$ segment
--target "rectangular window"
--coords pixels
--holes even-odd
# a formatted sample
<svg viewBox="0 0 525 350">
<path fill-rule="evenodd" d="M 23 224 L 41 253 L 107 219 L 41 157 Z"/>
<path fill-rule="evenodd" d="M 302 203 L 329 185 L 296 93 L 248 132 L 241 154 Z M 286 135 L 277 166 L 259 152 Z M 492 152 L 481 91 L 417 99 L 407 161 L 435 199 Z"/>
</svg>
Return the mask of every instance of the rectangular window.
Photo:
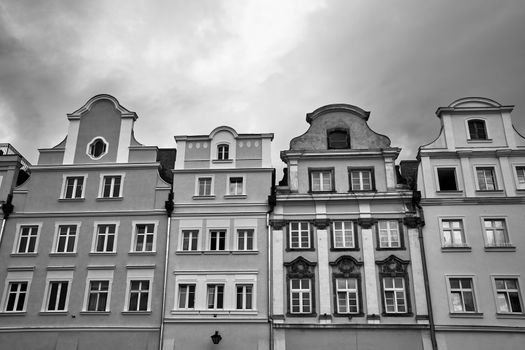
<svg viewBox="0 0 525 350">
<path fill-rule="evenodd" d="M 252 308 L 253 285 L 237 285 L 236 288 L 236 309 L 239 310 L 251 310 Z"/>
<path fill-rule="evenodd" d="M 107 304 L 109 292 L 109 281 L 105 280 L 106 281 L 89 281 L 89 289 L 87 305 L 87 311 L 96 311 L 100 312 L 107 311 L 109 305 Z"/>
<path fill-rule="evenodd" d="M 337 310 L 337 312 L 341 314 L 354 313 L 359 313 L 358 290 L 358 280 L 355 278 L 337 278 L 336 281 Z"/>
<path fill-rule="evenodd" d="M 243 195 L 243 177 L 230 177 L 229 180 L 229 195 Z"/>
<path fill-rule="evenodd" d="M 372 170 L 368 169 L 350 169 L 350 185 L 351 191 L 368 191 L 373 190 L 373 181 Z"/>
<path fill-rule="evenodd" d="M 226 238 L 226 231 L 224 230 L 211 230 L 210 233 L 210 250 L 215 251 L 223 251 L 225 250 Z"/>
<path fill-rule="evenodd" d="M 310 224 L 307 222 L 293 222 L 289 224 L 290 233 L 289 234 L 289 245 L 290 249 L 308 249 L 311 247 L 310 236 Z"/>
<path fill-rule="evenodd" d="M 56 253 L 71 253 L 75 252 L 76 247 L 77 225 L 58 225 L 58 234 L 56 246 Z"/>
<path fill-rule="evenodd" d="M 401 235 L 399 226 L 399 222 L 395 220 L 380 220 L 378 223 L 379 245 L 380 248 L 401 248 Z"/>
<path fill-rule="evenodd" d="M 497 278 L 494 280 L 496 288 L 496 300 L 498 313 L 522 313 L 523 311 L 521 303 L 521 295 L 517 278 Z"/>
<path fill-rule="evenodd" d="M 207 286 L 207 308 L 210 309 L 223 309 L 224 293 L 224 285 L 222 284 L 211 284 Z"/>
<path fill-rule="evenodd" d="M 509 239 L 504 219 L 484 219 L 484 228 L 486 237 L 486 241 L 487 247 L 506 247 L 511 245 Z"/>
<path fill-rule="evenodd" d="M 65 185 L 63 198 L 70 199 L 76 199 L 83 198 L 83 194 L 84 178 L 83 176 L 68 176 L 65 180 Z"/>
<path fill-rule="evenodd" d="M 497 186 L 494 168 L 492 167 L 477 167 L 476 170 L 478 185 L 478 189 L 482 191 L 492 191 L 497 190 Z"/>
<path fill-rule="evenodd" d="M 383 289 L 384 295 L 385 313 L 407 313 L 407 302 L 406 297 L 405 282 L 403 277 L 383 277 Z"/>
<path fill-rule="evenodd" d="M 458 189 L 456 181 L 456 173 L 455 168 L 438 168 L 437 171 L 439 187 L 440 192 L 441 191 L 457 191 Z"/>
<path fill-rule="evenodd" d="M 240 250 L 245 250 L 250 251 L 254 249 L 254 230 L 252 229 L 240 229 L 238 230 L 237 231 L 237 249 Z"/>
<path fill-rule="evenodd" d="M 462 220 L 456 220 L 448 219 L 446 220 L 442 220 L 441 225 L 442 225 L 443 245 L 445 247 L 465 247 L 466 245 L 465 237 L 463 228 L 463 224 Z"/>
<path fill-rule="evenodd" d="M 128 311 L 148 311 L 149 294 L 150 282 L 149 280 L 130 280 L 129 298 L 129 302 Z"/>
<path fill-rule="evenodd" d="M 102 197 L 105 198 L 117 198 L 121 196 L 121 188 L 122 176 L 118 175 L 113 175 L 111 176 L 104 176 L 103 179 L 103 186 Z"/>
<path fill-rule="evenodd" d="M 518 166 L 515 168 L 516 172 L 517 185 L 519 189 L 525 189 L 525 166 Z"/>
<path fill-rule="evenodd" d="M 95 251 L 98 252 L 114 252 L 115 245 L 116 225 L 114 224 L 98 224 L 97 229 Z"/>
<path fill-rule="evenodd" d="M 7 287 L 7 293 L 5 302 L 5 306 L 4 310 L 7 312 L 20 312 L 25 311 L 28 289 L 28 281 L 10 281 Z"/>
<path fill-rule="evenodd" d="M 38 235 L 38 225 L 25 225 L 20 227 L 18 238 L 18 245 L 16 253 L 36 253 L 36 247 Z"/>
<path fill-rule="evenodd" d="M 48 290 L 46 307 L 45 311 L 66 311 L 67 307 L 66 303 L 67 301 L 69 282 L 67 281 L 51 281 L 49 283 Z"/>
<path fill-rule="evenodd" d="M 305 314 L 312 313 L 312 298 L 311 279 L 306 278 L 302 279 L 290 279 L 290 312 L 293 314 Z"/>
<path fill-rule="evenodd" d="M 197 250 L 198 240 L 198 235 L 199 231 L 197 230 L 183 230 L 182 233 L 182 250 L 185 251 L 195 251 Z"/>
<path fill-rule="evenodd" d="M 136 224 L 135 238 L 134 251 L 139 252 L 154 252 L 155 224 Z"/>
<path fill-rule="evenodd" d="M 476 312 L 476 308 L 472 278 L 449 278 L 450 290 L 450 295 L 452 311 L 453 313 L 457 313 Z"/>
<path fill-rule="evenodd" d="M 212 190 L 211 192 L 212 186 L 212 178 L 210 177 L 200 177 L 202 178 L 198 178 L 198 196 L 211 196 L 212 194 Z"/>
<path fill-rule="evenodd" d="M 349 221 L 333 221 L 332 224 L 333 238 L 333 242 L 334 248 L 338 249 L 342 249 L 355 248 L 354 233 L 354 226 L 353 222 Z"/>
<path fill-rule="evenodd" d="M 179 291 L 178 308 L 181 309 L 194 309 L 195 307 L 195 291 L 196 285 L 194 284 L 180 284 L 179 287 Z"/>
<path fill-rule="evenodd" d="M 311 180 L 310 187 L 312 192 L 316 192 L 331 191 L 333 190 L 332 178 L 333 172 L 332 170 L 312 170 L 310 173 L 310 182 Z"/>
</svg>

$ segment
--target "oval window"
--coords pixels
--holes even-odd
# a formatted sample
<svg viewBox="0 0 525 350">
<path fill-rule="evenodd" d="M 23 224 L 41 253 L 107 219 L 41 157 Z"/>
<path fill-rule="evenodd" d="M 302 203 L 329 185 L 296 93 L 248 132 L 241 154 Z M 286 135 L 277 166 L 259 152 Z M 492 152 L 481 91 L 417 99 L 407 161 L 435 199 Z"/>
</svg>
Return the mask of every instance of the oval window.
<svg viewBox="0 0 525 350">
<path fill-rule="evenodd" d="M 96 159 L 100 158 L 107 153 L 107 143 L 101 138 L 96 138 L 89 144 L 88 149 L 88 154 L 91 158 Z"/>
</svg>

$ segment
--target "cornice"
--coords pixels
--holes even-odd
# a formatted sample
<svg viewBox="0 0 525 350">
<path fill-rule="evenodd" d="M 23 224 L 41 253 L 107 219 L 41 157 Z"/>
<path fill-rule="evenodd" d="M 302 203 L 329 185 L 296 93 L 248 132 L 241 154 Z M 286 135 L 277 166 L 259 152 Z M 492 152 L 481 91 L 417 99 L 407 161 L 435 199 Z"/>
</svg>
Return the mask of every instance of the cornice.
<svg viewBox="0 0 525 350">
<path fill-rule="evenodd" d="M 54 165 L 37 165 L 31 167 L 31 171 L 41 172 L 48 171 L 63 171 L 91 169 L 105 169 L 103 170 L 112 169 L 137 169 L 158 168 L 160 164 L 159 162 L 154 162 L 150 163 L 100 163 L 88 164 Z"/>
<path fill-rule="evenodd" d="M 493 205 L 520 204 L 525 204 L 525 197 L 521 196 L 522 197 L 487 197 L 449 198 L 451 197 L 443 198 L 425 198 L 421 200 L 421 206 L 440 206 L 463 205 Z"/>
</svg>

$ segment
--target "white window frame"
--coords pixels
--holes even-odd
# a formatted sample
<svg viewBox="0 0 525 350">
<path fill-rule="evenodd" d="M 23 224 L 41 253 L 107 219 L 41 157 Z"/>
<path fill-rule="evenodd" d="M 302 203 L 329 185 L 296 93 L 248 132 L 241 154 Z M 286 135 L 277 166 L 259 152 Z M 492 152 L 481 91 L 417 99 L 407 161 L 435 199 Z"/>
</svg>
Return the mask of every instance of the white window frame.
<svg viewBox="0 0 525 350">
<path fill-rule="evenodd" d="M 193 282 L 183 282 L 177 283 L 177 288 L 175 302 L 175 309 L 180 310 L 194 310 L 196 309 L 197 301 L 197 284 L 194 280 Z M 185 294 L 184 307 L 180 307 L 182 287 L 184 286 L 187 287 L 193 286 L 194 289 L 193 294 L 193 307 L 189 307 L 189 287 L 187 290 Z"/>
<path fill-rule="evenodd" d="M 480 314 L 481 312 L 479 308 L 476 290 L 477 290 L 477 285 L 476 280 L 474 275 L 445 275 L 445 279 L 447 291 L 449 306 L 449 310 L 451 314 Z M 457 290 L 451 288 L 450 281 L 452 279 L 471 279 L 471 287 L 470 291 L 472 294 L 474 309 L 473 311 L 466 311 L 464 298 L 463 291 L 467 292 L 470 290 L 461 288 L 460 290 L 461 294 L 463 311 L 455 311 L 453 302 L 452 297 L 452 292 L 457 292 Z"/>
<path fill-rule="evenodd" d="M 219 228 L 212 227 L 207 229 L 207 251 L 214 252 L 220 252 L 227 251 L 231 250 L 229 244 L 229 229 L 223 227 Z M 224 250 L 216 249 L 212 250 L 211 248 L 212 236 L 212 231 L 224 231 L 225 233 L 225 245 L 224 243 L 225 248 Z M 220 247 L 217 243 L 216 248 Z"/>
<path fill-rule="evenodd" d="M 338 314 L 360 314 L 359 285 L 359 279 L 356 277 L 336 277 L 335 280 L 336 306 Z M 348 311 L 344 312 L 340 310 L 339 293 L 344 293 L 344 300 Z M 356 311 L 350 311 L 350 304 L 351 294 L 355 294 L 356 306 Z M 355 280 L 355 289 L 348 287 L 348 280 Z M 340 289 L 338 281 L 344 279 L 346 287 Z"/>
<path fill-rule="evenodd" d="M 234 287 L 235 295 L 235 309 L 239 311 L 246 310 L 253 310 L 254 308 L 254 300 L 255 288 L 254 284 L 250 283 L 236 283 Z M 251 306 L 250 308 L 246 307 L 247 302 L 248 298 L 247 287 L 251 287 L 250 300 Z M 237 299 L 239 295 L 239 288 L 242 288 L 241 296 L 242 298 L 241 305 L 242 303 L 241 308 L 238 308 Z"/>
<path fill-rule="evenodd" d="M 373 191 L 374 189 L 374 172 L 372 168 L 368 169 L 369 168 L 357 168 L 353 169 L 351 168 L 349 169 L 350 181 L 350 190 L 353 191 Z M 369 184 L 370 188 L 363 188 L 365 187 L 364 182 L 364 173 L 368 173 L 369 177 Z M 354 174 L 358 174 L 359 186 L 356 187 L 358 188 L 354 188 Z"/>
<path fill-rule="evenodd" d="M 77 248 L 80 235 L 81 222 L 55 222 L 55 232 L 54 236 L 52 252 L 50 253 L 57 254 L 77 254 Z M 76 226 L 76 230 L 75 237 L 74 247 L 72 252 L 64 251 L 58 251 L 60 228 L 62 226 Z M 69 242 L 70 237 L 65 241 Z M 66 243 L 65 247 L 67 248 L 67 243 Z"/>
<path fill-rule="evenodd" d="M 102 136 L 95 136 L 91 141 L 87 143 L 86 148 L 86 155 L 93 160 L 98 160 L 105 156 L 109 151 L 109 144 L 106 139 Z M 100 139 L 104 142 L 105 146 L 105 150 L 100 156 L 96 157 L 90 153 L 90 149 L 93 142 L 98 139 Z"/>
<path fill-rule="evenodd" d="M 226 305 L 227 293 L 226 284 L 221 282 L 208 282 L 206 285 L 206 308 L 209 310 L 224 310 L 226 309 Z M 209 297 L 209 293 L 210 287 L 214 287 L 213 302 L 213 307 L 209 307 L 210 303 Z M 222 286 L 222 307 L 218 307 L 218 298 L 219 292 L 218 287 L 219 287 Z"/>
<path fill-rule="evenodd" d="M 126 287 L 126 291 L 124 308 L 124 312 L 134 313 L 138 313 L 151 312 L 152 293 L 154 289 L 153 287 L 154 275 L 154 269 L 131 269 L 127 271 Z M 129 306 L 131 289 L 131 281 L 149 281 L 148 297 L 148 301 L 147 310 L 129 310 Z"/>
<path fill-rule="evenodd" d="M 159 220 L 141 220 L 139 221 L 132 221 L 132 238 L 131 243 L 130 252 L 135 253 L 143 253 L 147 254 L 156 253 L 156 245 L 158 230 Z M 145 250 L 146 245 L 144 241 L 143 250 L 136 250 L 137 246 L 137 225 L 154 225 L 153 236 L 152 250 Z"/>
<path fill-rule="evenodd" d="M 69 200 L 80 200 L 85 199 L 85 191 L 87 183 L 88 175 L 87 173 L 77 174 L 71 173 L 67 173 L 69 174 L 63 174 L 63 175 L 60 199 Z M 66 186 L 68 177 L 69 178 L 83 178 L 82 192 L 80 197 L 72 196 L 74 197 L 66 197 L 67 185 Z M 75 194 L 77 190 L 75 190 L 73 194 Z"/>
<path fill-rule="evenodd" d="M 220 142 L 222 143 L 218 143 L 216 147 L 216 160 L 223 161 L 227 161 L 231 160 L 230 153 L 230 144 L 225 142 Z M 222 147 L 226 147 L 226 157 L 224 157 L 224 152 L 220 152 Z"/>
<path fill-rule="evenodd" d="M 312 241 L 311 232 L 312 228 L 310 223 L 306 221 L 295 221 L 288 224 L 289 235 L 288 233 L 288 242 L 289 249 L 312 249 Z M 302 236 L 306 231 L 308 239 L 308 243 L 306 247 L 302 245 Z M 293 247 L 292 241 L 292 237 L 295 232 L 298 236 L 298 245 Z M 307 231 L 301 228 L 302 224 L 307 224 Z M 293 230 L 292 225 L 299 224 L 298 229 Z"/>
<path fill-rule="evenodd" d="M 180 229 L 180 233 L 179 246 L 178 251 L 187 252 L 191 252 L 200 251 L 201 243 L 201 229 L 194 227 L 184 227 Z M 196 232 L 197 237 L 197 241 L 195 249 L 189 249 L 185 250 L 184 247 L 184 233 L 186 232 L 190 232 L 192 233 L 191 237 L 193 238 L 193 233 Z M 189 248 L 191 248 L 191 245 L 192 239 L 190 239 L 189 244 Z"/>
<path fill-rule="evenodd" d="M 495 274 L 491 275 L 491 279 L 494 295 L 494 299 L 496 311 L 497 315 L 521 315 L 525 314 L 525 311 L 523 301 L 524 301 L 522 292 L 521 285 L 520 275 L 503 275 Z M 497 288 L 496 283 L 496 279 L 516 280 L 518 289 L 514 291 L 518 294 L 521 310 L 522 311 L 503 311 L 499 310 L 498 301 L 498 293 L 502 291 Z M 510 300 L 507 300 L 509 308 L 510 310 Z M 509 289 L 505 289 L 505 291 L 509 292 Z"/>
<path fill-rule="evenodd" d="M 384 314 L 405 314 L 409 312 L 409 308 L 407 294 L 407 287 L 406 282 L 404 276 L 382 276 L 381 278 L 383 298 L 384 304 Z M 386 292 L 394 292 L 394 311 L 389 311 L 388 308 Z M 400 305 L 398 302 L 397 293 L 402 292 L 403 296 L 405 311 L 399 311 Z M 385 285 L 385 279 L 393 279 L 393 287 L 388 289 Z M 399 278 L 402 282 L 402 287 L 400 288 L 395 286 L 395 280 Z"/>
<path fill-rule="evenodd" d="M 68 271 L 48 271 L 46 278 L 44 296 L 41 312 L 50 313 L 63 313 L 68 312 L 69 306 L 69 300 L 71 293 L 73 277 L 73 270 Z M 50 291 L 50 286 L 52 282 L 67 282 L 67 290 L 64 310 L 48 310 L 49 299 L 51 290 Z"/>
<path fill-rule="evenodd" d="M 313 314 L 313 278 L 289 278 L 289 288 L 290 292 L 289 297 L 289 308 L 290 314 Z M 300 288 L 294 289 L 291 283 L 295 280 L 300 280 L 298 281 L 306 280 L 310 283 L 308 288 L 302 288 L 302 282 L 300 282 Z M 294 307 L 292 302 L 294 293 L 298 294 L 299 300 L 299 311 L 294 311 L 293 308 Z M 303 300 L 305 295 L 309 295 L 309 305 L 303 304 Z M 310 310 L 305 312 L 305 306 L 308 306 Z"/>
<path fill-rule="evenodd" d="M 31 254 L 37 254 L 38 252 L 39 240 L 41 233 L 43 222 L 25 222 L 23 223 L 16 223 L 16 232 L 15 241 L 13 247 L 12 254 L 20 255 Z M 34 252 L 19 252 L 20 244 L 22 236 L 21 231 L 23 227 L 27 227 L 30 226 L 37 226 L 37 231 Z"/>
<path fill-rule="evenodd" d="M 126 173 L 101 173 L 100 175 L 99 186 L 98 199 L 115 199 L 122 198 L 123 196 L 123 190 L 125 177 Z M 118 196 L 114 196 L 104 197 L 105 178 L 110 177 L 118 177 L 119 175 L 121 179 L 120 182 L 120 186 Z M 113 192 L 114 186 L 113 182 L 111 186 L 112 191 L 110 192 Z"/>
<path fill-rule="evenodd" d="M 476 186 L 476 190 L 485 192 L 496 191 L 500 190 L 500 180 L 498 176 L 497 166 L 493 164 L 489 164 L 485 165 L 481 164 L 476 164 L 474 167 L 474 171 L 473 173 L 475 178 L 474 178 Z M 493 178 L 494 184 L 494 188 L 493 190 L 487 189 L 481 189 L 478 176 L 478 169 L 490 169 L 488 168 L 492 169 Z M 486 185 L 486 176 L 485 178 L 485 187 Z"/>
<path fill-rule="evenodd" d="M 334 220 L 331 224 L 332 231 L 333 249 L 352 249 L 356 248 L 356 235 L 354 222 L 349 220 Z M 337 246 L 337 238 L 336 240 L 338 234 L 341 234 L 343 245 L 341 246 Z M 347 246 L 346 243 L 346 239 L 348 235 L 348 231 L 351 238 L 351 245 Z M 336 229 L 336 223 L 341 223 L 341 229 Z M 349 230 L 347 227 L 348 224 Z"/>
<path fill-rule="evenodd" d="M 521 190 L 525 190 L 525 164 L 513 164 L 512 166 L 513 172 L 513 176 L 515 181 L 516 187 L 516 189 Z M 523 176 L 524 182 L 520 183 L 520 177 L 518 173 L 518 168 L 524 169 L 523 170 Z"/>
<path fill-rule="evenodd" d="M 82 311 L 92 313 L 110 312 L 111 299 L 113 280 L 114 270 L 88 270 L 88 275 L 86 281 L 84 302 L 83 303 Z M 91 281 L 108 281 L 108 289 L 107 294 L 106 307 L 104 311 L 100 311 L 88 310 L 91 287 Z"/>
<path fill-rule="evenodd" d="M 440 235 L 442 246 L 444 248 L 454 248 L 469 247 L 466 237 L 464 222 L 464 217 L 442 217 L 437 221 L 439 221 Z M 444 222 L 459 222 L 461 227 L 462 243 L 454 243 L 454 233 L 455 229 L 451 228 L 449 229 L 445 229 L 443 225 Z M 450 232 L 451 245 L 447 245 L 445 241 L 445 231 L 449 230 Z"/>
<path fill-rule="evenodd" d="M 252 227 L 237 227 L 235 230 L 235 249 L 238 251 L 257 251 L 257 241 L 256 228 Z M 240 247 L 239 244 L 241 230 L 243 232 L 247 232 L 251 231 L 252 235 L 252 249 L 247 249 L 247 240 L 245 236 L 244 240 L 244 247 Z"/>
<path fill-rule="evenodd" d="M 481 216 L 481 226 L 484 240 L 485 244 L 485 247 L 492 248 L 503 248 L 514 247 L 511 240 L 506 216 L 493 215 L 489 216 Z M 489 244 L 489 241 L 487 233 L 487 229 L 485 226 L 486 221 L 503 221 L 504 231 L 506 242 L 503 244 Z M 494 243 L 495 241 L 495 237 L 493 237 Z"/>
<path fill-rule="evenodd" d="M 335 187 L 334 180 L 334 168 L 329 168 L 327 169 L 309 169 L 310 174 L 310 188 L 311 192 L 329 192 L 334 191 Z M 317 189 L 314 188 L 314 179 L 315 175 L 319 175 L 319 188 Z M 326 189 L 323 182 L 326 176 L 324 173 L 328 173 L 328 177 L 329 181 L 328 189 Z"/>
<path fill-rule="evenodd" d="M 382 219 L 378 220 L 377 224 L 378 244 L 379 248 L 386 249 L 399 249 L 403 248 L 402 225 L 399 220 L 393 219 Z M 392 245 L 393 239 L 393 232 L 392 234 L 393 229 L 390 224 L 391 222 L 395 222 L 397 226 L 397 232 L 399 245 L 395 246 Z M 382 245 L 381 236 L 382 238 L 382 232 L 386 232 L 387 241 L 387 245 Z M 383 222 L 387 224 L 386 229 L 381 229 L 381 223 Z"/>
<path fill-rule="evenodd" d="M 232 196 L 239 196 L 246 195 L 246 175 L 242 174 L 238 174 L 240 175 L 228 175 L 227 177 L 226 190 L 227 195 Z M 241 193 L 232 193 L 231 190 L 230 186 L 230 182 L 232 178 L 241 178 L 242 180 L 242 184 Z"/>
<path fill-rule="evenodd" d="M 97 221 L 93 223 L 94 228 L 93 231 L 93 237 L 92 242 L 91 253 L 98 254 L 107 254 L 116 253 L 117 249 L 117 245 L 118 237 L 120 222 L 118 221 Z M 105 250 L 103 251 L 97 251 L 98 240 L 99 232 L 99 225 L 115 225 L 115 229 L 113 245 L 113 249 L 110 251 Z M 103 246 L 107 247 L 107 235 Z"/>
<path fill-rule="evenodd" d="M 435 185 L 436 191 L 453 191 L 455 190 L 443 190 L 440 188 L 439 181 L 439 175 L 438 170 L 441 169 L 454 169 L 454 173 L 456 186 L 456 190 L 455 191 L 462 191 L 462 187 L 460 186 L 459 175 L 458 171 L 460 170 L 458 166 L 456 165 L 438 164 L 440 165 L 438 165 L 434 167 L 435 180 Z"/>
<path fill-rule="evenodd" d="M 31 284 L 33 276 L 33 271 L 9 271 L 6 278 L 0 306 L 0 312 L 5 313 L 25 313 L 27 310 L 28 301 L 30 293 L 31 288 Z M 27 283 L 27 289 L 26 289 L 24 302 L 22 310 L 15 310 L 8 311 L 6 310 L 8 302 L 9 294 L 10 294 L 9 289 L 11 283 Z M 18 294 L 16 300 L 18 301 L 19 296 Z M 15 309 L 16 307 L 17 302 L 15 302 Z"/>
<path fill-rule="evenodd" d="M 214 181 L 215 183 L 214 175 L 200 175 L 195 177 L 195 189 L 194 196 L 197 197 L 211 197 L 215 195 L 214 190 Z M 210 189 L 210 193 L 208 194 L 203 194 L 201 195 L 199 191 L 200 185 L 199 187 L 200 181 L 200 179 L 206 179 L 208 178 L 212 179 L 211 180 Z"/>
<path fill-rule="evenodd" d="M 471 118 L 466 118 L 464 122 L 467 141 L 472 142 L 486 142 L 491 141 L 488 125 L 486 118 L 480 117 L 469 117 Z M 469 125 L 469 121 L 471 121 L 472 120 L 480 120 L 484 122 L 485 128 L 486 138 L 484 139 L 472 139 L 470 134 Z"/>
</svg>

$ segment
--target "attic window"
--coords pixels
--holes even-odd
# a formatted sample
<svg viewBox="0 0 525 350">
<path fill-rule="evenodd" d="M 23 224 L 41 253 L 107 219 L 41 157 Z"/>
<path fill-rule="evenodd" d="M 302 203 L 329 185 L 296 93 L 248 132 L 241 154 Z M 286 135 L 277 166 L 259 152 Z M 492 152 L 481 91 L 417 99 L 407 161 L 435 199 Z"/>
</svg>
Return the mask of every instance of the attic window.
<svg viewBox="0 0 525 350">
<path fill-rule="evenodd" d="M 469 120 L 468 122 L 468 126 L 470 138 L 470 140 L 488 140 L 485 122 L 484 120 L 475 119 L 473 120 Z"/>
<path fill-rule="evenodd" d="M 108 146 L 107 142 L 101 137 L 95 137 L 88 145 L 87 150 L 87 154 L 93 159 L 99 159 L 104 156 L 107 152 Z"/>
<path fill-rule="evenodd" d="M 348 130 L 344 129 L 333 129 L 328 131 L 328 149 L 346 149 L 350 148 L 350 140 L 348 132 Z"/>
</svg>

